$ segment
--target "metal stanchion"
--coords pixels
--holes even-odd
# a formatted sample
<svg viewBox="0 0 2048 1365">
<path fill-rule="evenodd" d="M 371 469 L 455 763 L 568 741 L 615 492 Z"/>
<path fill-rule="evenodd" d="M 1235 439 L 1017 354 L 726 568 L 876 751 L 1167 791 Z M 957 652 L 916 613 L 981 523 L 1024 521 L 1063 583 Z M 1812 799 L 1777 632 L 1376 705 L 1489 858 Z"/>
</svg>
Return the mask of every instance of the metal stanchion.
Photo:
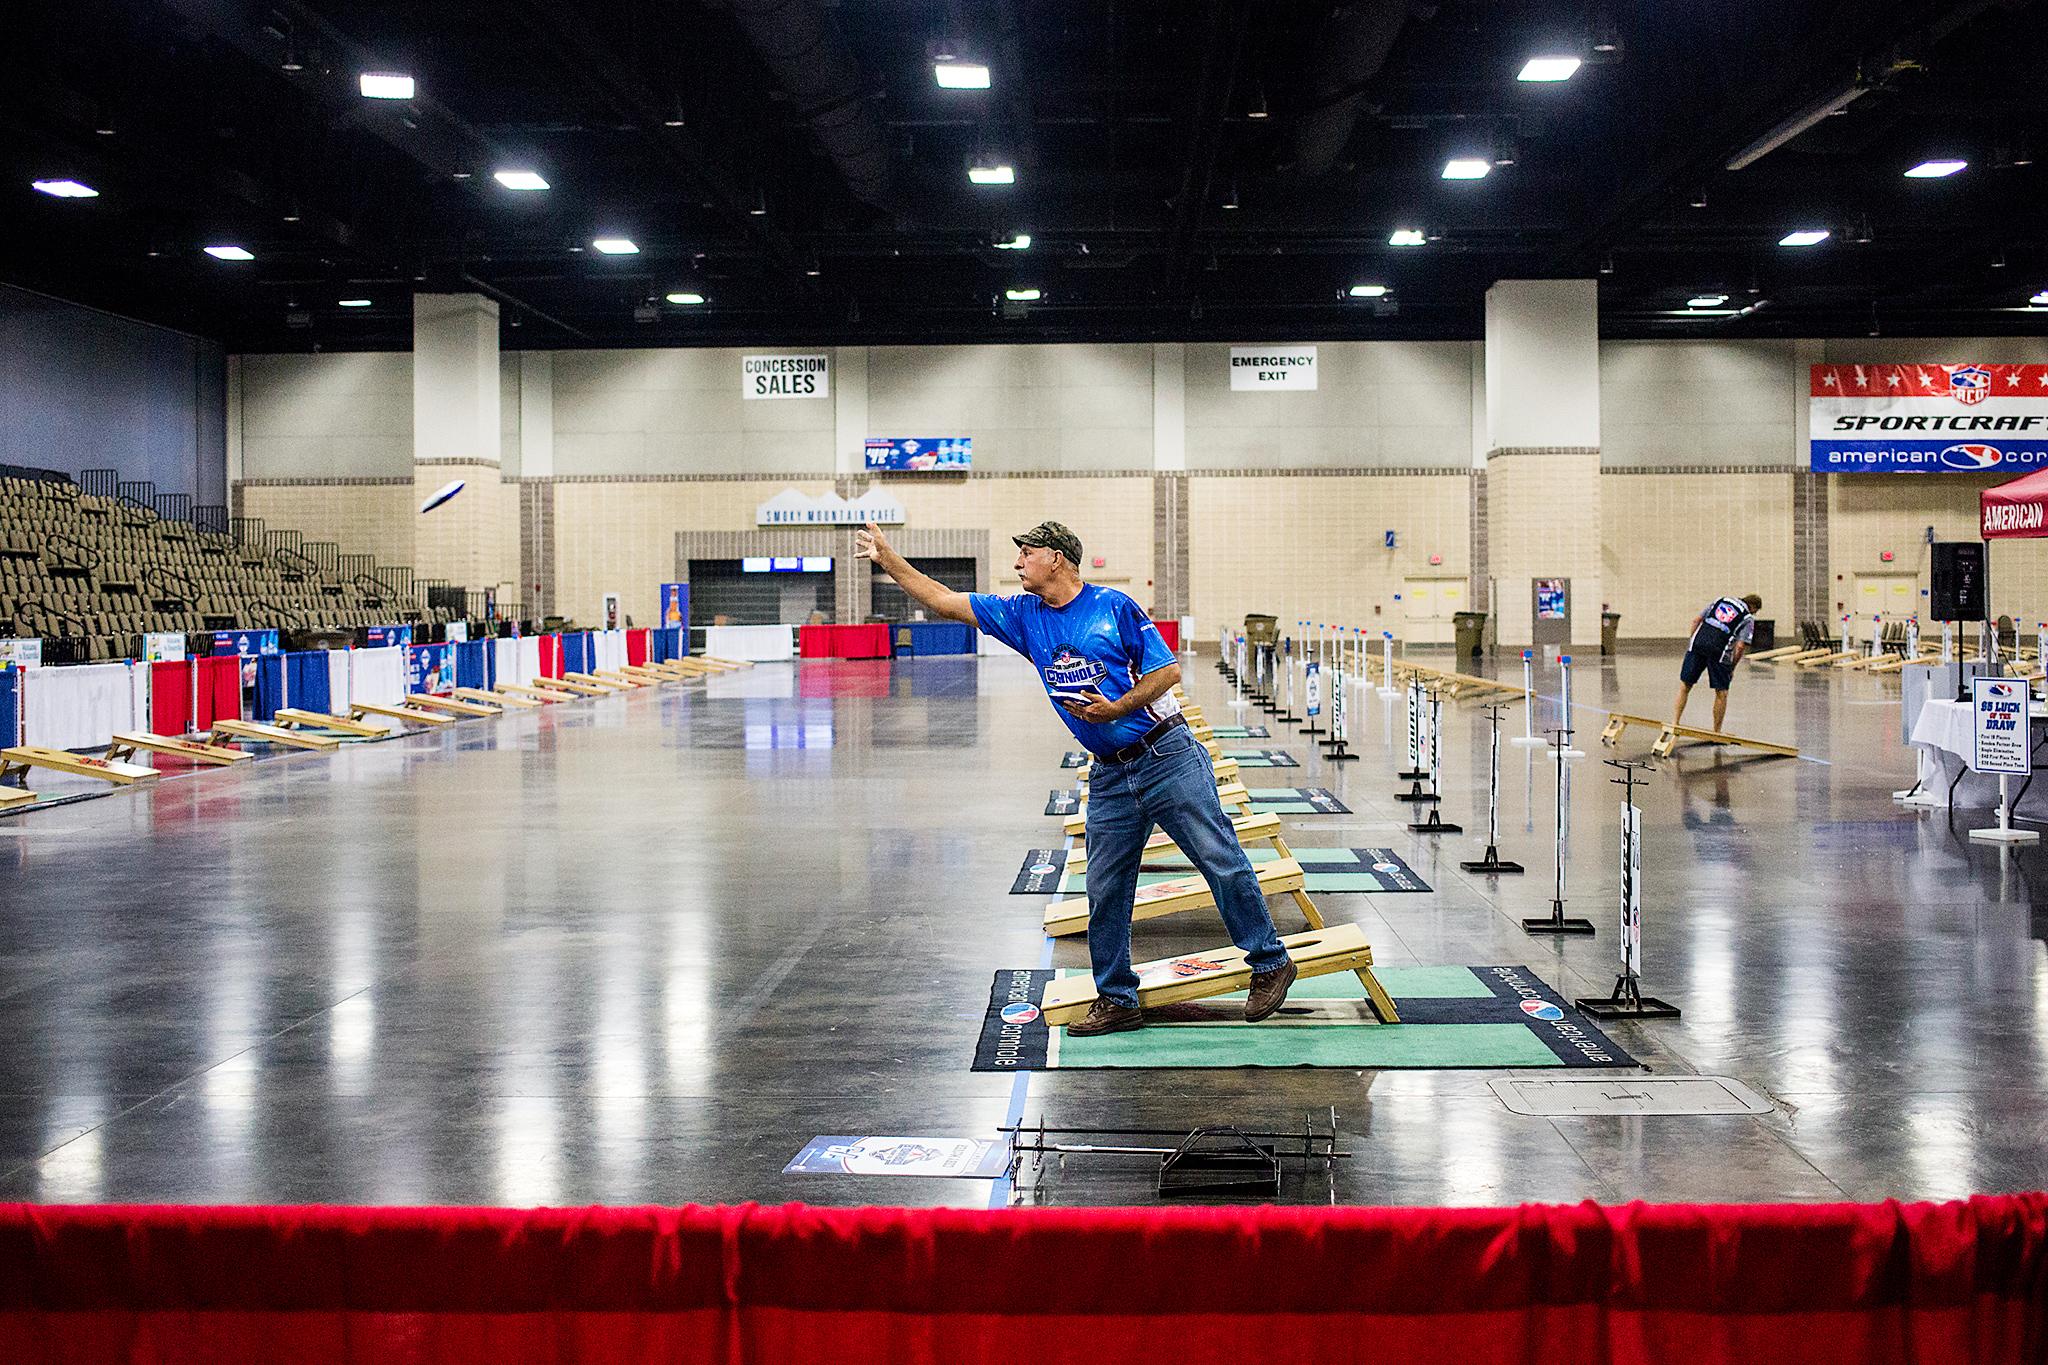
<svg viewBox="0 0 2048 1365">
<path fill-rule="evenodd" d="M 1408 753 L 1409 769 L 1396 774 L 1397 778 L 1418 783 L 1429 774 L 1422 768 L 1422 734 L 1423 720 L 1421 708 L 1422 683 L 1419 676 L 1411 676 L 1407 686 Z"/>
<path fill-rule="evenodd" d="M 1491 724 L 1489 778 L 1488 841 L 1483 859 L 1460 861 L 1463 871 L 1487 874 L 1521 874 L 1525 870 L 1521 864 L 1500 859 L 1497 851 L 1500 757 L 1500 719 L 1508 703 L 1496 702 L 1485 705 Z"/>
<path fill-rule="evenodd" d="M 1525 730 L 1523 736 L 1511 738 L 1510 743 L 1517 747 L 1535 747 L 1545 743 L 1543 737 L 1534 733 L 1533 728 L 1534 701 L 1533 694 L 1533 650 L 1525 649 L 1522 653 L 1524 679 Z"/>
<path fill-rule="evenodd" d="M 1383 698 L 1390 698 L 1396 695 L 1395 678 L 1393 664 L 1393 636 L 1391 631 L 1382 631 L 1382 681 L 1378 691 Z"/>
<path fill-rule="evenodd" d="M 1571 658 L 1567 655 L 1560 655 L 1562 722 L 1564 726 L 1569 727 L 1572 707 L 1571 668 Z M 1567 761 L 1574 761 L 1585 757 L 1584 751 L 1566 747 L 1552 752 L 1551 757 L 1560 757 Z M 1566 734 L 1572 733 L 1568 728 Z"/>
<path fill-rule="evenodd" d="M 1569 749 L 1570 728 L 1567 724 L 1553 731 L 1557 736 L 1556 747 L 1550 751 L 1557 757 L 1557 813 L 1554 849 L 1554 892 L 1552 913 L 1548 917 L 1522 919 L 1525 932 L 1536 934 L 1592 935 L 1597 931 L 1589 919 L 1567 918 L 1564 912 L 1570 789 L 1570 765 L 1561 755 Z"/>
<path fill-rule="evenodd" d="M 1427 820 L 1408 825 L 1411 832 L 1431 834 L 1462 833 L 1462 826 L 1441 821 L 1440 812 L 1440 723 L 1442 698 L 1440 689 L 1431 689 L 1429 694 L 1430 712 L 1430 783 L 1438 794 L 1429 798 L 1432 803 Z M 1399 799 L 1411 799 L 1405 795 Z"/>
<path fill-rule="evenodd" d="M 1304 650 L 1304 672 L 1306 699 L 1304 714 L 1308 723 L 1300 728 L 1299 734 L 1315 736 L 1327 733 L 1320 725 L 1323 653 L 1321 640 L 1318 635 L 1313 658 L 1308 657 L 1306 639 Z M 1300 623 L 1319 632 L 1321 627 L 1309 622 Z"/>
<path fill-rule="evenodd" d="M 1641 934 L 1640 811 L 1633 801 L 1633 788 L 1639 782 L 1638 773 L 1656 771 L 1644 762 L 1606 759 L 1608 765 L 1622 770 L 1625 777 L 1611 781 L 1626 788 L 1622 817 L 1621 860 L 1620 952 L 1622 967 L 1610 998 L 1586 997 L 1573 1003 L 1580 1012 L 1601 1020 L 1680 1018 L 1680 1008 L 1658 999 L 1640 994 Z"/>
<path fill-rule="evenodd" d="M 1278 722 L 1289 725 L 1298 723 L 1298 717 L 1294 714 L 1295 696 L 1295 670 L 1294 647 L 1297 642 L 1293 637 L 1283 637 L 1280 644 L 1281 664 L 1286 673 L 1284 706 L 1275 714 L 1274 719 Z"/>
<path fill-rule="evenodd" d="M 1333 668 L 1331 691 L 1331 738 L 1320 743 L 1326 761 L 1340 762 L 1356 760 L 1359 756 L 1347 751 L 1348 726 L 1347 715 L 1347 689 L 1349 683 L 1340 627 L 1336 648 L 1332 652 Z"/>
</svg>

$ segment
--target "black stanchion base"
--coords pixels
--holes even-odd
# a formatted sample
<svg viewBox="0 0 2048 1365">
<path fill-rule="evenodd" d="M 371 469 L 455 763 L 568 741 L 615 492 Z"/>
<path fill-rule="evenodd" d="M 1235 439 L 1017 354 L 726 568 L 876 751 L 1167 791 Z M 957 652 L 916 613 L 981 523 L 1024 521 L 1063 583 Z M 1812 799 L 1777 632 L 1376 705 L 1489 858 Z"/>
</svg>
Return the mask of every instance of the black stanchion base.
<svg viewBox="0 0 2048 1365">
<path fill-rule="evenodd" d="M 1412 832 L 1423 834 L 1454 834 L 1463 832 L 1462 826 L 1441 821 L 1439 810 L 1433 807 L 1429 813 L 1427 821 L 1410 823 L 1407 828 Z"/>
<path fill-rule="evenodd" d="M 1603 1021 L 1638 1019 L 1673 1019 L 1681 1017 L 1681 1009 L 1657 998 L 1642 996 L 1633 1004 L 1621 1002 L 1611 998 L 1584 998 L 1574 1001 L 1574 1008 L 1581 1013 Z"/>
<path fill-rule="evenodd" d="M 1554 901 L 1552 915 L 1539 918 L 1523 918 L 1522 923 L 1525 932 L 1532 934 L 1593 935 L 1598 931 L 1590 920 L 1579 918 L 1566 918 L 1562 912 L 1562 902 Z"/>
<path fill-rule="evenodd" d="M 1522 874 L 1525 870 L 1521 864 L 1515 862 L 1501 860 L 1498 855 L 1496 846 L 1490 844 L 1482 860 L 1467 860 L 1459 862 L 1463 871 L 1487 874 Z"/>
<path fill-rule="evenodd" d="M 1427 770 L 1407 770 L 1395 774 L 1397 780 L 1404 780 L 1416 782 L 1429 778 L 1430 774 Z"/>
<path fill-rule="evenodd" d="M 1395 793 L 1395 799 L 1406 802 L 1417 803 L 1435 803 L 1440 801 L 1440 795 L 1432 792 L 1424 792 L 1417 783 L 1416 788 L 1408 792 Z"/>
<path fill-rule="evenodd" d="M 1335 740 L 1333 741 L 1323 741 L 1319 747 L 1328 750 L 1322 756 L 1324 760 L 1333 762 L 1356 761 L 1360 755 L 1346 751 L 1346 741 Z"/>
<path fill-rule="evenodd" d="M 1301 719 L 1293 714 L 1290 709 L 1274 716 L 1276 722 L 1289 725 L 1299 724 Z"/>
<path fill-rule="evenodd" d="M 1299 730 L 1298 734 L 1311 736 L 1316 735 L 1320 735 L 1328 733 L 1326 729 L 1312 725 Z"/>
</svg>

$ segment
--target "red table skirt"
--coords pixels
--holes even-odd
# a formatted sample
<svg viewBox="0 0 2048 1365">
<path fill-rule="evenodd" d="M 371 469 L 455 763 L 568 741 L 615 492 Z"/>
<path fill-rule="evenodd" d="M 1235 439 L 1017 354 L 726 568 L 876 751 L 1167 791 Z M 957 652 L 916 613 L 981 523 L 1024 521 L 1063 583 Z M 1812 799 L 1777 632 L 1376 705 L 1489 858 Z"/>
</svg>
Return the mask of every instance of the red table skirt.
<svg viewBox="0 0 2048 1365">
<path fill-rule="evenodd" d="M 800 658 L 888 658 L 891 654 L 888 625 L 882 623 L 855 625 L 806 625 L 798 627 L 798 650 Z"/>
<path fill-rule="evenodd" d="M 1178 621 L 1171 619 L 1154 619 L 1154 624 L 1168 648 L 1177 651 L 1179 647 L 1178 630 Z"/>
</svg>

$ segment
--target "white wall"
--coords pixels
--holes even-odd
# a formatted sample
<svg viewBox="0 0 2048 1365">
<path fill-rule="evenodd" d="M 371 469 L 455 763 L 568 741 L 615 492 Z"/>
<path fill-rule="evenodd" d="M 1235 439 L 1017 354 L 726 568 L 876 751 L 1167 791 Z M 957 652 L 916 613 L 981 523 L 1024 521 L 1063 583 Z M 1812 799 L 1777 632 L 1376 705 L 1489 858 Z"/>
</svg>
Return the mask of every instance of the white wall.
<svg viewBox="0 0 2048 1365">
<path fill-rule="evenodd" d="M 252 356 L 242 357 L 241 478 L 280 479 L 411 476 L 413 466 L 412 357 L 407 353 Z"/>
<path fill-rule="evenodd" d="M 1601 345 L 1601 447 L 1603 467 L 1805 465 L 1806 447 L 1799 400 L 1807 378 L 1795 362 L 1795 343 L 1788 341 L 1612 341 Z"/>
<path fill-rule="evenodd" d="M 1389 468 L 1469 466 L 1471 443 L 1471 342 L 1322 343 L 1318 348 L 1319 388 L 1314 391 L 1248 392 L 1230 390 L 1228 345 L 1190 344 L 1185 347 L 1185 456 L 1188 469 Z"/>
</svg>

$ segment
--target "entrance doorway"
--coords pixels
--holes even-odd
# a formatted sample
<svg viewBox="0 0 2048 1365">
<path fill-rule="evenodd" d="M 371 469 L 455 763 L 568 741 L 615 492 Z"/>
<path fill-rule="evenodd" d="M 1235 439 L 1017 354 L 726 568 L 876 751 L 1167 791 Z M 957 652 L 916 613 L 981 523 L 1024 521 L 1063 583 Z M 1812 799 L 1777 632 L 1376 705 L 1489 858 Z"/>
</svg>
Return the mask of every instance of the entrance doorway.
<svg viewBox="0 0 2048 1365">
<path fill-rule="evenodd" d="M 1855 617 L 1852 623 L 1851 638 L 1868 641 L 1870 635 L 1872 617 L 1880 617 L 1884 624 L 1903 623 L 1918 611 L 1920 606 L 1918 577 L 1914 574 L 1857 574 L 1851 601 Z"/>
<path fill-rule="evenodd" d="M 1406 645 L 1452 644 L 1454 640 L 1453 614 L 1466 609 L 1465 597 L 1467 582 L 1462 578 L 1412 578 L 1404 580 L 1402 597 L 1403 615 L 1403 640 Z"/>
</svg>

